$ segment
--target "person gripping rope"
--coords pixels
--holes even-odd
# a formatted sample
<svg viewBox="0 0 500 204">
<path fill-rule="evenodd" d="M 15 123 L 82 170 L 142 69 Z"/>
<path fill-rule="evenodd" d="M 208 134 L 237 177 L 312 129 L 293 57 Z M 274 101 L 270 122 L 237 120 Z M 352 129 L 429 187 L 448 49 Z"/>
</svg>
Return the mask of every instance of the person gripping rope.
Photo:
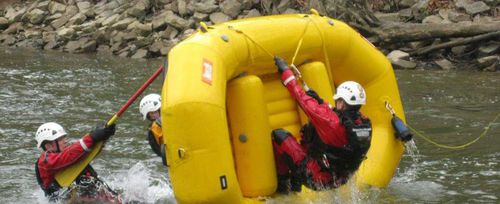
<svg viewBox="0 0 500 204">
<path fill-rule="evenodd" d="M 334 188 L 346 183 L 358 168 L 360 164 L 365 157 L 370 145 L 372 129 L 370 120 L 359 112 L 361 106 L 366 103 L 366 93 L 361 85 L 353 81 L 347 81 L 340 84 L 334 97 L 335 105 L 333 109 L 319 97 L 317 93 L 312 89 L 305 91 L 301 88 L 293 73 L 283 59 L 275 56 L 275 62 L 284 85 L 308 117 L 310 121 L 300 129 L 301 139 L 300 143 L 287 131 L 283 129 L 272 130 L 272 137 L 278 176 L 278 192 L 285 193 L 292 191 L 300 192 L 302 184 L 315 190 Z"/>
<path fill-rule="evenodd" d="M 48 198 L 52 201 L 56 201 L 62 199 L 70 199 L 65 197 L 70 191 L 77 190 L 78 196 L 77 200 L 94 200 L 115 202 L 119 200 L 117 193 L 110 189 L 103 181 L 99 179 L 97 174 L 89 164 L 82 173 L 77 178 L 72 186 L 68 189 L 62 189 L 55 179 L 55 174 L 69 166 L 82 160 L 96 143 L 100 141 L 104 141 L 114 134 L 116 129 L 114 124 L 108 127 L 97 128 L 90 133 L 84 136 L 77 142 L 69 144 L 66 132 L 61 125 L 53 122 L 49 122 L 41 125 L 37 130 L 35 136 L 37 143 L 37 147 L 43 150 L 35 166 L 35 170 L 37 181 Z"/>
<path fill-rule="evenodd" d="M 154 153 L 161 157 L 162 157 L 162 150 L 161 152 L 163 141 L 163 136 L 161 124 L 161 117 L 160 113 L 161 103 L 161 96 L 158 94 L 149 94 L 141 99 L 139 107 L 140 112 L 143 116 L 143 120 L 147 120 L 151 121 L 150 127 L 147 134 L 148 141 Z"/>
</svg>

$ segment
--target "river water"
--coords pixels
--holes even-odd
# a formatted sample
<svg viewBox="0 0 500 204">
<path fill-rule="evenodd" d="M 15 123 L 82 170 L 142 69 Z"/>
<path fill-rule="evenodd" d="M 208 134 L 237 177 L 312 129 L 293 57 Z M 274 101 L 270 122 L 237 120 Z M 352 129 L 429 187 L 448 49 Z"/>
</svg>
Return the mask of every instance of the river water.
<svg viewBox="0 0 500 204">
<path fill-rule="evenodd" d="M 63 125 L 71 138 L 76 139 L 90 131 L 97 124 L 110 118 L 133 93 L 161 64 L 163 60 L 133 60 L 104 55 L 74 55 L 65 53 L 6 48 L 0 50 L 0 169 L 0 203 L 46 203 L 34 175 L 34 164 L 39 154 L 34 137 L 35 130 L 44 122 L 54 121 Z M 408 150 L 403 157 L 397 172 L 389 186 L 383 189 L 372 189 L 367 192 L 354 195 L 349 202 L 356 203 L 466 203 L 485 202 L 498 203 L 500 195 L 500 120 L 491 125 L 487 134 L 475 143 L 465 149 L 455 150 L 440 148 L 416 136 L 414 145 L 408 144 Z M 479 136 L 500 111 L 500 73 L 491 73 L 460 71 L 413 71 L 398 70 L 396 72 L 408 122 L 411 126 L 438 143 L 450 145 L 461 145 Z M 147 125 L 139 114 L 137 100 L 119 121 L 116 135 L 108 142 L 105 149 L 93 163 L 94 168 L 111 187 L 121 192 L 125 200 L 133 200 L 145 203 L 176 203 L 170 187 L 166 169 L 150 149 L 145 136 Z M 335 192 L 327 195 L 327 199 L 318 199 L 312 203 L 330 203 L 338 199 Z M 145 93 L 159 93 L 161 89 L 161 80 L 157 80 Z M 269 203 L 281 203 L 270 198 Z"/>
</svg>

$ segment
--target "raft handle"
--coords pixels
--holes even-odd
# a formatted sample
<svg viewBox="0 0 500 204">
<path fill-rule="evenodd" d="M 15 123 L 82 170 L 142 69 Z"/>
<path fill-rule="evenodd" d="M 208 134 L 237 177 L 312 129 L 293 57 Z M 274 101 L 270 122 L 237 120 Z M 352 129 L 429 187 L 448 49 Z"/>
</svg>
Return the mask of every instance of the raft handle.
<svg viewBox="0 0 500 204">
<path fill-rule="evenodd" d="M 178 155 L 180 159 L 182 159 L 186 156 L 186 152 L 185 149 L 181 148 L 179 148 L 178 151 Z"/>
</svg>

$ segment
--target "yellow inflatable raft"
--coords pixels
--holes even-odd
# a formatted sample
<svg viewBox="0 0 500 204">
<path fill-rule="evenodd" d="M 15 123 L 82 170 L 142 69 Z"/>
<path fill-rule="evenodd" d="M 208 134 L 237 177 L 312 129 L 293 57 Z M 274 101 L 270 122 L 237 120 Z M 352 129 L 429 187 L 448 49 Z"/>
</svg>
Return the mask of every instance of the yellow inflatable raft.
<svg viewBox="0 0 500 204">
<path fill-rule="evenodd" d="M 270 196 L 275 192 L 277 185 L 270 130 L 283 127 L 297 136 L 300 128 L 307 120 L 280 81 L 271 55 L 277 55 L 297 65 L 305 82 L 331 104 L 336 85 L 348 80 L 358 81 L 367 91 L 367 104 L 360 110 L 372 120 L 373 134 L 371 147 L 355 178 L 358 184 L 382 187 L 388 186 L 403 153 L 403 144 L 396 139 L 390 122 L 391 116 L 383 104 L 389 101 L 397 113 L 404 121 L 404 114 L 393 70 L 386 57 L 358 33 L 342 22 L 315 14 L 298 14 L 262 17 L 233 21 L 210 27 L 204 26 L 196 33 L 173 48 L 168 55 L 169 71 L 162 90 L 162 111 L 163 131 L 170 176 L 175 196 L 179 203 L 242 203 L 250 198 Z"/>
</svg>

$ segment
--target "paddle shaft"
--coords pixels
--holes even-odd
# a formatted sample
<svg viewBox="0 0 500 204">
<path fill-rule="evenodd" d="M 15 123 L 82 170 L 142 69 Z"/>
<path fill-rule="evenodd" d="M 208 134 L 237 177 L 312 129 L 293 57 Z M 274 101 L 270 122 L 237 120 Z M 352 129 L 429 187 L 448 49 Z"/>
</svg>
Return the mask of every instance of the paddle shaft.
<svg viewBox="0 0 500 204">
<path fill-rule="evenodd" d="M 92 149 L 86 157 L 79 162 L 76 163 L 55 174 L 55 179 L 61 187 L 69 187 L 78 176 L 90 163 L 97 155 L 101 151 L 104 142 L 101 141 L 94 144 Z M 120 117 L 127 109 L 144 91 L 162 72 L 164 68 L 163 66 L 160 66 L 156 72 L 132 95 L 129 99 L 119 110 L 116 114 L 112 116 L 112 118 L 107 121 L 106 126 L 109 126 L 115 123 Z"/>
</svg>

